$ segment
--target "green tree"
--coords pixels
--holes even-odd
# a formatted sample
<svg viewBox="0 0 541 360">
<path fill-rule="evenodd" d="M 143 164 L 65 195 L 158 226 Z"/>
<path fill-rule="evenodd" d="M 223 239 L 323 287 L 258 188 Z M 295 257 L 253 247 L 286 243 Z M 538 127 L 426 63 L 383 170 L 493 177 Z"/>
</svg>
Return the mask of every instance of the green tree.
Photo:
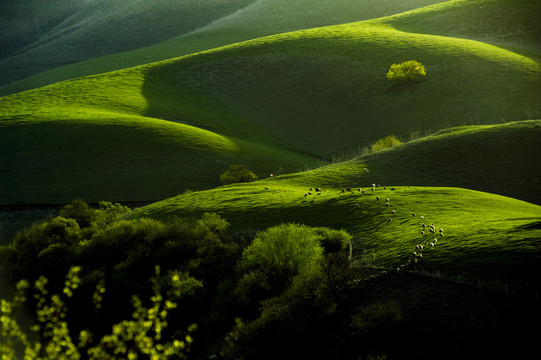
<svg viewBox="0 0 541 360">
<path fill-rule="evenodd" d="M 426 70 L 424 65 L 414 60 L 410 60 L 399 64 L 395 64 L 391 65 L 388 71 L 387 75 L 387 79 L 391 81 L 403 82 L 415 80 L 419 76 L 426 76 Z"/>
<path fill-rule="evenodd" d="M 257 175 L 252 171 L 247 168 L 246 165 L 233 164 L 220 176 L 220 180 L 225 184 L 239 183 L 243 183 L 255 181 L 258 179 Z"/>
<path fill-rule="evenodd" d="M 309 271 L 318 265 L 324 251 L 320 243 L 319 238 L 314 229 L 294 224 L 282 224 L 258 233 L 252 244 L 245 249 L 239 264 L 239 270 L 244 274 L 239 283 L 237 294 L 246 299 L 269 296 L 278 294 L 286 288 L 295 275 Z"/>
</svg>

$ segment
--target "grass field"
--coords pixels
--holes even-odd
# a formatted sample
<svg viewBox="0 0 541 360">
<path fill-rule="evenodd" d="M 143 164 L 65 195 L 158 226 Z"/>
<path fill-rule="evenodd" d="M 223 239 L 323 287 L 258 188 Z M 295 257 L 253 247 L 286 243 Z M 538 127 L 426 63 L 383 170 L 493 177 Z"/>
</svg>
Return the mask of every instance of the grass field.
<svg viewBox="0 0 541 360">
<path fill-rule="evenodd" d="M 456 18 L 455 10 L 465 5 L 460 0 L 369 21 L 305 30 L 256 39 L 175 59 L 59 83 L 47 87 L 0 98 L 0 126 L 2 130 L 2 183 L 6 184 L 0 203 L 61 203 L 80 197 L 90 202 L 102 200 L 135 201 L 159 200 L 192 189 L 216 187 L 219 174 L 231 163 L 245 163 L 260 175 L 296 171 L 317 165 L 319 160 L 367 146 L 379 138 L 393 134 L 405 139 L 415 132 L 425 133 L 460 125 L 501 123 L 508 121 L 539 118 L 541 110 L 541 67 L 536 59 L 478 41 L 401 31 L 397 29 L 429 13 L 449 12 L 451 18 Z M 414 58 L 427 66 L 427 76 L 419 82 L 393 85 L 384 77 L 390 64 Z M 463 186 L 473 182 L 441 181 L 423 181 L 404 173 L 392 179 L 408 181 L 401 184 Z M 487 189 L 494 192 L 511 184 L 509 171 L 504 170 L 504 180 Z M 514 159 L 504 160 L 503 169 L 516 169 L 507 162 Z M 535 180 L 535 175 L 523 181 L 528 184 Z M 473 162 L 468 168 L 477 169 Z"/>
<path fill-rule="evenodd" d="M 309 28 L 364 20 L 389 15 L 439 2 L 443 0 L 390 0 L 383 2 L 376 0 L 355 1 L 351 0 L 338 0 L 331 3 L 300 0 L 251 1 L 247 0 L 223 1 L 177 1 L 153 1 L 152 5 L 141 2 L 131 6 L 130 16 L 121 11 L 131 0 L 113 3 L 104 1 L 103 11 L 105 15 L 98 21 L 89 22 L 74 34 L 68 33 L 49 43 L 36 44 L 25 53 L 7 58 L 0 67 L 0 73 L 4 84 L 16 80 L 13 84 L 0 88 L 0 95 L 26 90 L 73 78 L 106 72 L 181 56 L 263 36 Z M 32 17 L 36 23 L 41 17 L 54 18 L 61 11 L 42 11 Z M 18 37 L 25 33 L 24 22 L 16 21 L 18 31 L 12 31 Z M 6 15 L 6 29 L 10 29 L 11 17 Z M 78 42 L 84 37 L 85 47 L 81 50 Z M 20 76 L 26 74 L 39 73 L 21 80 Z M 74 44 L 79 51 L 65 51 Z M 13 7 L 24 13 L 19 3 Z M 166 41 L 150 46 L 161 38 Z M 147 45 L 130 51 L 125 50 L 138 46 Z M 8 42 L 12 39 L 9 34 L 5 36 Z M 52 37 L 48 32 L 43 37 Z M 85 17 L 85 11 L 78 15 Z M 103 42 L 103 36 L 110 36 Z M 115 30 L 125 27 L 121 32 Z M 120 50 L 125 52 L 116 54 Z"/>
<path fill-rule="evenodd" d="M 205 212 L 217 212 L 230 221 L 234 229 L 241 231 L 261 229 L 287 221 L 313 226 L 326 226 L 345 229 L 356 236 L 355 244 L 356 258 L 370 262 L 375 259 L 380 264 L 397 266 L 406 261 L 415 249 L 415 245 L 427 243 L 423 252 L 423 266 L 426 271 L 441 271 L 446 274 L 466 274 L 471 277 L 531 282 L 535 281 L 535 275 L 539 270 L 541 229 L 540 222 L 541 207 L 536 205 L 496 195 L 455 188 L 439 188 L 392 186 L 371 191 L 370 184 L 360 177 L 358 183 L 368 190 L 364 195 L 356 190 L 351 193 L 343 193 L 336 187 L 322 187 L 322 195 L 303 196 L 310 188 L 295 185 L 287 180 L 264 181 L 248 185 L 237 185 L 184 195 L 137 209 L 133 212 L 132 216 L 166 218 L 176 216 L 197 216 Z M 445 237 L 428 233 L 428 228 L 434 222 L 437 233 L 443 227 Z M 426 234 L 421 234 L 423 221 L 427 225 Z M 439 240 L 433 248 L 429 244 L 435 238 Z M 391 206 L 384 205 L 388 196 Z M 419 220 L 422 214 L 426 220 Z"/>
</svg>

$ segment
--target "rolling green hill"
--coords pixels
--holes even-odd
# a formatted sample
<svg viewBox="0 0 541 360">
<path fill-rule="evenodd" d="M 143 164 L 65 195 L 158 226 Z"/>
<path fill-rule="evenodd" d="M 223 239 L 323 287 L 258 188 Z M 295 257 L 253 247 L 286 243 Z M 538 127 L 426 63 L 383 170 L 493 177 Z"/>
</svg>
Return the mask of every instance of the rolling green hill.
<svg viewBox="0 0 541 360">
<path fill-rule="evenodd" d="M 541 206 L 489 193 L 450 187 L 393 186 L 401 183 L 399 178 L 409 166 L 409 177 L 422 179 L 424 171 L 430 171 L 434 183 L 444 183 L 452 178 L 468 184 L 468 178 L 473 172 L 468 166 L 482 163 L 488 156 L 472 146 L 471 163 L 464 162 L 462 174 L 455 174 L 460 166 L 445 159 L 436 162 L 438 156 L 449 151 L 449 145 L 459 152 L 465 142 L 478 143 L 481 148 L 488 137 L 495 142 L 503 141 L 514 150 L 518 160 L 523 151 L 539 150 L 541 120 L 527 124 L 518 123 L 487 127 L 477 126 L 455 129 L 375 154 L 370 154 L 348 162 L 330 165 L 311 171 L 270 178 L 249 184 L 227 186 L 211 190 L 182 195 L 134 210 L 131 217 L 150 217 L 164 219 L 176 216 L 199 216 L 205 212 L 216 212 L 231 222 L 233 228 L 238 231 L 261 229 L 287 221 L 313 226 L 324 226 L 346 229 L 356 236 L 357 259 L 374 260 L 387 265 L 404 263 L 419 244 L 423 245 L 423 267 L 429 271 L 441 271 L 448 274 L 465 274 L 474 277 L 536 281 L 534 276 L 539 270 L 541 251 Z M 393 175 L 392 169 L 385 170 L 392 162 L 404 158 L 406 162 L 401 171 Z M 484 180 L 477 187 L 490 186 L 488 174 L 482 179 L 478 173 L 469 183 Z M 491 175 L 507 177 L 512 169 L 501 167 L 501 173 Z M 381 180 L 381 187 L 370 190 L 373 179 Z M 306 195 L 312 188 L 321 187 L 321 194 Z M 436 234 L 429 234 L 428 227 L 435 223 Z M 540 170 L 538 166 L 531 169 L 538 180 Z M 414 157 L 421 152 L 427 156 L 423 161 Z M 524 185 L 523 196 L 531 189 L 531 185 Z M 425 235 L 421 234 L 423 221 L 427 225 Z M 539 181 L 537 180 L 535 191 L 539 200 Z M 430 244 L 435 237 L 439 240 L 433 248 Z M 351 187 L 352 191 L 342 192 L 343 187 Z M 427 170 L 430 166 L 436 167 L 439 171 Z M 439 236 L 440 226 L 444 232 L 444 237 Z M 501 162 L 512 166 L 512 162 Z M 390 200 L 386 207 L 386 197 Z"/>
<path fill-rule="evenodd" d="M 241 126 L 242 119 L 219 104 L 190 94 L 183 99 L 188 105 L 186 112 L 193 111 L 189 106 L 203 106 L 209 111 L 222 114 L 218 122 L 234 117 L 236 124 L 222 134 L 183 123 L 144 116 L 145 102 L 138 89 L 136 79 L 139 74 L 133 70 L 133 77 L 122 75 L 89 78 L 82 82 L 76 81 L 3 98 L 0 144 L 2 154 L 1 177 L 2 189 L 11 189 L 2 193 L 0 203 L 61 203 L 80 197 L 94 202 L 105 198 L 126 201 L 146 201 L 174 195 L 187 189 L 198 189 L 217 185 L 219 176 L 231 163 L 246 163 L 260 175 L 278 171 L 301 169 L 308 164 L 315 164 L 317 160 L 284 149 L 265 139 L 269 138 L 254 126 L 247 126 L 236 133 L 235 126 Z M 255 136 L 260 133 L 257 143 L 247 136 L 242 139 L 234 136 L 249 130 Z M 31 109 L 32 100 L 35 96 L 37 109 Z M 199 120 L 204 121 L 207 114 L 199 113 Z M 40 99 L 47 99 L 47 106 L 41 106 Z M 18 106 L 24 107 L 28 111 L 20 113 Z"/>
<path fill-rule="evenodd" d="M 121 11 L 115 11 L 99 22 L 99 26 L 88 26 L 78 31 L 78 38 L 71 35 L 60 38 L 53 43 L 48 43 L 34 49 L 31 57 L 16 56 L 0 64 L 0 68 L 12 68 L 28 72 L 29 63 L 39 62 L 41 67 L 31 65 L 33 73 L 49 70 L 0 88 L 0 95 L 26 90 L 73 78 L 121 69 L 189 54 L 259 37 L 303 29 L 370 19 L 393 14 L 443 1 L 439 0 L 366 0 L 362 1 L 346 0 L 336 0 L 332 2 L 301 0 L 245 1 L 219 1 L 205 2 L 184 0 L 172 2 L 160 1 L 151 11 L 148 4 L 139 3 L 133 6 L 136 10 L 137 21 L 130 21 L 127 31 L 118 32 L 110 30 L 125 26 L 126 18 Z M 114 53 L 123 48 L 129 48 L 125 43 L 138 42 L 141 46 L 144 39 L 150 45 L 149 31 L 155 37 L 160 36 L 168 41 L 118 54 L 101 56 L 107 52 Z M 84 50 L 64 56 L 65 44 L 75 41 L 80 41 L 82 36 L 86 36 Z M 58 54 L 62 54 L 62 64 L 74 62 L 74 57 L 81 60 L 91 57 L 89 60 L 59 67 Z M 102 37 L 96 35 L 107 33 L 111 38 L 106 41 L 93 41 Z M 132 1 L 124 0 L 124 4 L 108 4 L 116 9 Z M 7 77 L 0 71 L 0 78 L 4 78 L 3 84 L 14 80 L 6 81 Z M 233 8 L 238 9 L 234 13 L 228 14 Z M 200 26 L 192 31 L 182 32 Z M 89 51 L 94 51 L 90 57 Z"/>
<path fill-rule="evenodd" d="M 312 29 L 266 37 L 148 65 L 74 80 L 31 91 L 0 98 L 0 121 L 2 141 L 2 183 L 6 184 L 0 203 L 62 203 L 81 196 L 86 200 L 150 201 L 164 198 L 191 188 L 201 189 L 217 185 L 218 176 L 231 162 L 245 162 L 261 176 L 271 172 L 299 170 L 317 164 L 317 159 L 368 145 L 380 137 L 392 134 L 405 138 L 415 131 L 436 130 L 458 125 L 491 123 L 537 117 L 541 110 L 541 72 L 539 62 L 532 58 L 477 41 L 400 31 L 393 27 L 397 19 L 391 18 Z M 389 64 L 414 58 L 426 65 L 428 75 L 419 82 L 393 85 L 385 77 Z M 409 13 L 413 16 L 425 14 L 422 9 Z M 434 185 L 427 181 L 418 184 Z"/>
<path fill-rule="evenodd" d="M 472 1 L 456 0 L 452 1 L 432 0 L 389 0 L 385 1 L 373 0 L 358 1 L 348 0 L 341 0 L 330 2 L 315 2 L 307 0 L 275 0 L 273 1 L 257 1 L 234 13 L 197 30 L 158 44 L 118 54 L 101 57 L 78 63 L 65 66 L 30 77 L 0 89 L 0 94 L 7 94 L 46 85 L 57 81 L 124 68 L 184 55 L 254 38 L 291 31 L 364 20 L 386 16 L 433 4 L 443 3 L 439 6 L 427 7 L 419 13 L 408 13 L 393 20 L 399 28 L 409 32 L 417 32 L 473 39 L 508 48 L 514 51 L 540 56 L 540 44 L 541 30 L 538 20 L 541 15 L 541 5 L 535 0 L 480 0 Z"/>
</svg>

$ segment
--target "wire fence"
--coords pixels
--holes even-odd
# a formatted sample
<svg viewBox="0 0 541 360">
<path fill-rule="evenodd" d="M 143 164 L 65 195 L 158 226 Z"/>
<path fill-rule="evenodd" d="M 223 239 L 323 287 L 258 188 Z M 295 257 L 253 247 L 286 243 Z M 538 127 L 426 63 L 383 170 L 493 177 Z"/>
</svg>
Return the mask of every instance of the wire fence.
<svg viewBox="0 0 541 360">
<path fill-rule="evenodd" d="M 395 273 L 405 272 L 410 274 L 463 284 L 505 293 L 510 295 L 533 299 L 539 302 L 539 289 L 534 288 L 525 285 L 497 279 L 492 279 L 484 278 L 462 274 L 451 275 L 442 273 L 441 271 L 425 271 L 423 266 L 413 268 L 405 266 L 405 267 L 379 263 L 375 261 L 371 263 L 364 262 L 356 264 L 363 267 L 390 272 L 397 272 Z"/>
</svg>

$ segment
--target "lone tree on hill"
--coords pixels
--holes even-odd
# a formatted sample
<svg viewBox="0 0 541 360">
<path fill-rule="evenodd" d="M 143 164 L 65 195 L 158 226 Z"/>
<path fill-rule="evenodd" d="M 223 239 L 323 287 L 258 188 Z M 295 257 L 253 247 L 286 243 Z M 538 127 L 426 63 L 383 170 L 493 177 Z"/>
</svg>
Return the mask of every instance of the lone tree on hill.
<svg viewBox="0 0 541 360">
<path fill-rule="evenodd" d="M 243 183 L 255 181 L 258 179 L 257 175 L 251 170 L 247 169 L 246 165 L 233 164 L 220 176 L 220 180 L 225 184 L 239 183 Z"/>
<path fill-rule="evenodd" d="M 391 65 L 387 74 L 387 79 L 393 81 L 403 82 L 415 80 L 417 75 L 422 76 L 426 76 L 426 70 L 424 66 L 420 63 L 414 60 L 410 60 L 399 64 L 395 64 Z"/>
</svg>

